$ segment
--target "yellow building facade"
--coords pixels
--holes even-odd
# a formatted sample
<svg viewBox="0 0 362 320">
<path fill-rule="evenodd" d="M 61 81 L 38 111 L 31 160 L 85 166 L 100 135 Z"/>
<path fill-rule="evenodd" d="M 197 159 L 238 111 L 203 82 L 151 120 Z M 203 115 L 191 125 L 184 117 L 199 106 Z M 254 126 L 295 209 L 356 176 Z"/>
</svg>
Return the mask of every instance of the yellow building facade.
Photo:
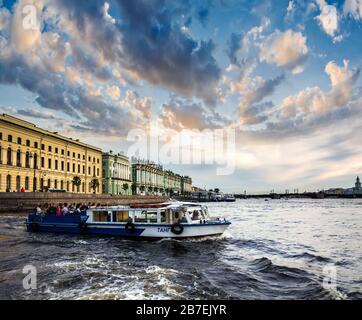
<svg viewBox="0 0 362 320">
<path fill-rule="evenodd" d="M 19 191 L 24 188 L 26 192 L 40 191 L 48 189 L 60 189 L 76 193 L 102 193 L 102 150 L 100 149 L 60 135 L 56 132 L 52 132 L 39 128 L 33 124 L 5 114 L 0 115 L 0 192 L 8 192 Z M 80 177 L 80 185 L 73 184 L 73 177 Z M 99 185 L 92 183 L 92 180 L 97 180 Z"/>
</svg>

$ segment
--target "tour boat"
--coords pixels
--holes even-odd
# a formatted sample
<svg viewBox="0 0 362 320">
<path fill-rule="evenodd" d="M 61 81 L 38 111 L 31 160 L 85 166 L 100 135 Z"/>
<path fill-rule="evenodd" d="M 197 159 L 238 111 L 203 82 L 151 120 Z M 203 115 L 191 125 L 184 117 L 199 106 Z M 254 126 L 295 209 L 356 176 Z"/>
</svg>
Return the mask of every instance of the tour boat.
<svg viewBox="0 0 362 320">
<path fill-rule="evenodd" d="M 235 196 L 231 194 L 228 194 L 224 196 L 224 201 L 229 202 L 235 202 L 236 200 Z"/>
<path fill-rule="evenodd" d="M 90 208 L 76 215 L 54 216 L 56 215 L 39 215 L 33 214 L 29 215 L 26 223 L 28 232 L 48 232 L 105 235 L 117 236 L 134 239 L 149 240 L 156 240 L 164 238 L 173 238 L 177 239 L 196 238 L 222 235 L 231 223 L 225 219 L 217 218 L 210 218 L 207 207 L 198 203 L 190 203 L 173 201 L 156 204 L 135 204 L 128 206 L 118 206 Z"/>
</svg>

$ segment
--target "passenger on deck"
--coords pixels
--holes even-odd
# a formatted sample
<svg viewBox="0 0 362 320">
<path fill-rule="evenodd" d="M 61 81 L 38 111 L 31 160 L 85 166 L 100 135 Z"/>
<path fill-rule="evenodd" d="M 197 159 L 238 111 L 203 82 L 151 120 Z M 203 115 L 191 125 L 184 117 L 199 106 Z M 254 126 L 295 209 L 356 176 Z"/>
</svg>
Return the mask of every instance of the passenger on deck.
<svg viewBox="0 0 362 320">
<path fill-rule="evenodd" d="M 62 211 L 60 206 L 59 204 L 56 208 L 56 212 L 55 210 L 56 214 L 57 218 L 58 217 L 62 216 Z"/>
<path fill-rule="evenodd" d="M 42 211 L 41 206 L 40 208 L 40 204 L 39 203 L 35 210 L 36 215 L 41 215 Z"/>
<path fill-rule="evenodd" d="M 68 215 L 69 212 L 67 203 L 65 203 L 62 209 L 62 214 L 63 216 Z"/>
</svg>

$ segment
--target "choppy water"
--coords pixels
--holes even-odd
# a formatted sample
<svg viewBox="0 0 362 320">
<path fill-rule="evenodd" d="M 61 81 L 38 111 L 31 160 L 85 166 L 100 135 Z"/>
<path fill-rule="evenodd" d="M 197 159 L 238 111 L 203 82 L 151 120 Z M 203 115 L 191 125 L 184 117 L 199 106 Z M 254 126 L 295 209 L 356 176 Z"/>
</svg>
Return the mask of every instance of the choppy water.
<svg viewBox="0 0 362 320">
<path fill-rule="evenodd" d="M 305 199 L 265 201 L 261 200 L 239 200 L 235 203 L 209 203 L 211 214 L 229 218 L 233 223 L 224 237 L 204 240 L 183 241 L 165 240 L 157 242 L 138 242 L 122 240 L 116 238 L 43 234 L 28 234 L 23 227 L 24 217 L 10 216 L 0 216 L 0 299 L 362 299 L 362 200 L 313 200 Z M 28 264 L 36 266 L 38 273 L 38 289 L 31 292 L 24 291 L 22 284 L 22 268 Z M 336 287 L 323 285 L 323 281 L 331 265 L 337 270 Z"/>
</svg>

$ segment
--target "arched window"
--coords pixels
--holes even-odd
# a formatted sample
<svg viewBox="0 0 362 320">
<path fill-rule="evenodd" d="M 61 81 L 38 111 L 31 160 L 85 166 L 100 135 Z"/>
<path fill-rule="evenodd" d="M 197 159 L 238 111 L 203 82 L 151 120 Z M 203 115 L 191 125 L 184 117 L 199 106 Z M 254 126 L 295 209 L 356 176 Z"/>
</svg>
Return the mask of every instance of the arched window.
<svg viewBox="0 0 362 320">
<path fill-rule="evenodd" d="M 28 152 L 26 152 L 26 165 L 25 163 L 26 168 L 30 168 L 30 153 Z"/>
<path fill-rule="evenodd" d="M 29 190 L 29 177 L 26 177 L 25 180 L 25 190 Z"/>
<path fill-rule="evenodd" d="M 12 151 L 10 147 L 7 149 L 7 165 L 12 165 Z"/>
<path fill-rule="evenodd" d="M 7 175 L 6 182 L 6 192 L 11 192 L 11 175 Z"/>
<path fill-rule="evenodd" d="M 58 189 L 58 181 L 59 180 L 55 179 L 54 184 L 54 188 L 57 189 Z"/>
<path fill-rule="evenodd" d="M 69 182 L 68 180 L 66 183 L 66 190 L 69 192 L 70 191 Z"/>
<path fill-rule="evenodd" d="M 17 150 L 16 161 L 17 166 L 21 167 L 21 151 L 19 150 Z"/>
<path fill-rule="evenodd" d="M 16 189 L 18 192 L 21 188 L 21 177 L 18 175 L 16 178 Z"/>
<path fill-rule="evenodd" d="M 85 183 L 83 181 L 82 186 L 82 191 L 84 194 L 85 190 Z"/>
<path fill-rule="evenodd" d="M 61 180 L 60 185 L 60 189 L 63 190 L 64 190 L 64 182 L 65 181 Z"/>
<path fill-rule="evenodd" d="M 42 177 L 40 180 L 40 190 L 43 191 L 44 187 L 44 180 Z"/>
<path fill-rule="evenodd" d="M 47 187 L 50 188 L 51 188 L 51 179 L 48 179 Z"/>
</svg>

